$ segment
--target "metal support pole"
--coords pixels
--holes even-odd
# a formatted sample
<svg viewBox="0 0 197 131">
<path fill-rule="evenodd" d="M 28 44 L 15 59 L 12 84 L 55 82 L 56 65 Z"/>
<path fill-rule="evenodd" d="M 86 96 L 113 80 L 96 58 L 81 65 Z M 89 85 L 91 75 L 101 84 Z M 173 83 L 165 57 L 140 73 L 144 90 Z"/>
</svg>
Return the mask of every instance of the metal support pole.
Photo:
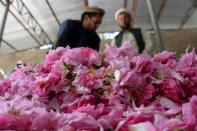
<svg viewBox="0 0 197 131">
<path fill-rule="evenodd" d="M 183 28 L 184 26 L 192 15 L 196 9 L 197 7 L 197 1 L 195 0 L 193 4 L 187 11 L 181 23 L 180 28 Z"/>
<path fill-rule="evenodd" d="M 123 2 L 123 8 L 127 8 L 127 2 L 129 1 L 125 0 Z"/>
<path fill-rule="evenodd" d="M 89 6 L 88 0 L 83 0 L 83 8 L 85 8 Z"/>
<path fill-rule="evenodd" d="M 12 15 L 22 26 L 30 35 L 38 44 L 40 46 L 43 44 L 32 34 L 29 30 L 19 19 L 20 18 L 17 18 L 15 14 L 14 15 L 13 11 L 9 10 Z M 5 5 L 1 0 L 0 2 L 4 5 Z"/>
<path fill-rule="evenodd" d="M 4 13 L 2 22 L 0 30 L 0 47 L 1 45 L 3 35 L 6 22 L 9 9 L 10 3 L 10 1 L 8 0 L 6 0 L 5 12 Z"/>
<path fill-rule="evenodd" d="M 131 26 L 133 26 L 135 22 L 137 12 L 138 4 L 139 0 L 133 0 L 131 4 L 132 4 L 131 7 L 132 7 L 131 10 L 131 18 L 132 16 Z"/>
<path fill-rule="evenodd" d="M 45 0 L 48 6 L 54 17 L 59 26 L 60 26 L 60 22 L 57 17 L 49 1 L 47 0 Z"/>
<path fill-rule="evenodd" d="M 33 15 L 29 9 L 27 7 L 22 0 L 19 0 L 22 5 L 23 5 L 24 9 L 25 10 L 26 10 L 30 17 L 28 18 L 30 18 L 37 24 L 38 30 L 39 28 L 42 33 L 43 34 L 44 34 L 47 39 L 48 39 L 50 43 L 54 43 L 52 41 L 48 35 L 44 30 L 37 20 Z M 18 11 L 18 10 L 17 9 L 17 11 Z M 28 23 L 27 22 L 27 24 L 28 24 Z M 44 43 L 45 43 L 45 42 L 44 41 Z"/>
<path fill-rule="evenodd" d="M 158 11 L 156 12 L 156 16 L 157 20 L 159 20 L 161 15 L 166 3 L 166 0 L 160 0 L 160 5 Z"/>
<path fill-rule="evenodd" d="M 11 44 L 3 39 L 2 38 L 2 42 L 3 42 L 12 49 L 16 52 L 19 52 L 19 50 L 18 50 L 13 46 L 11 45 L 13 44 Z"/>
<path fill-rule="evenodd" d="M 163 51 L 164 49 L 163 43 L 160 31 L 158 22 L 155 16 L 155 14 L 154 10 L 152 6 L 151 0 L 146 0 L 147 5 L 148 7 L 149 13 L 151 20 L 153 28 L 155 32 L 156 40 L 158 45 L 159 51 Z"/>
<path fill-rule="evenodd" d="M 9 11 L 14 18 L 19 22 L 30 35 L 38 44 L 40 46 L 44 44 L 42 43 L 46 43 L 48 42 L 52 43 L 52 41 L 48 35 L 41 26 L 35 18 L 27 7 L 23 2 L 24 1 L 18 0 L 14 0 L 12 6 L 12 7 Z M 1 2 L 5 7 L 6 5 L 6 3 L 1 0 L 0 0 L 0 4 Z M 18 15 L 17 16 L 14 12 L 18 13 Z M 21 18 L 17 17 L 20 16 Z M 21 19 L 22 17 L 22 21 Z"/>
</svg>

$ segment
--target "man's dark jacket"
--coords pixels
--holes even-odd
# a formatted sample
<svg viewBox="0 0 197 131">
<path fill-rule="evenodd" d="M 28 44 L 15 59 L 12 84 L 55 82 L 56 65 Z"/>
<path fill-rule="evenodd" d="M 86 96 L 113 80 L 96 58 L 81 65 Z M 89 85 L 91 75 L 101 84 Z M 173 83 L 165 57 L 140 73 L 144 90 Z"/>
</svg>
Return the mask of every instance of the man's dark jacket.
<svg viewBox="0 0 197 131">
<path fill-rule="evenodd" d="M 84 29 L 82 25 L 81 21 L 73 20 L 65 20 L 61 25 L 57 36 L 57 40 L 56 44 L 54 48 L 61 47 L 66 47 L 68 44 L 71 48 L 80 47 L 88 47 L 97 50 L 99 50 L 99 47 L 100 39 L 96 32 L 87 30 Z"/>
<path fill-rule="evenodd" d="M 142 36 L 141 29 L 139 28 L 133 28 L 129 30 L 134 36 L 136 40 L 138 48 L 138 52 L 141 53 L 142 53 L 142 52 L 145 48 L 145 44 Z M 120 47 L 121 45 L 122 40 L 123 36 L 123 32 L 121 31 L 116 37 L 115 35 L 115 40 L 117 47 Z"/>
</svg>

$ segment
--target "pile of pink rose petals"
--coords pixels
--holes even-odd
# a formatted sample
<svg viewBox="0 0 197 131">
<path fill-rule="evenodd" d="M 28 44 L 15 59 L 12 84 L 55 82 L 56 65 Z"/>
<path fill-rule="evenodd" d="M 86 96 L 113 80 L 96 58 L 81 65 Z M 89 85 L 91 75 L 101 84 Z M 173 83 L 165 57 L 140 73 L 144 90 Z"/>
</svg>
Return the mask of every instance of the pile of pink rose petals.
<svg viewBox="0 0 197 131">
<path fill-rule="evenodd" d="M 64 48 L 60 47 L 55 50 L 51 50 L 46 56 L 43 65 L 28 64 L 19 68 L 8 77 L 0 82 L 0 130 L 35 131 L 47 130 L 70 131 L 163 131 L 197 131 L 197 57 L 195 50 L 188 52 L 177 58 L 175 53 L 167 51 L 160 52 L 152 57 L 145 53 L 141 54 L 137 54 L 133 51 L 130 43 L 124 43 L 123 47 L 118 48 L 108 44 L 103 52 L 98 52 L 89 48 L 75 48 L 71 49 L 68 47 Z"/>
</svg>

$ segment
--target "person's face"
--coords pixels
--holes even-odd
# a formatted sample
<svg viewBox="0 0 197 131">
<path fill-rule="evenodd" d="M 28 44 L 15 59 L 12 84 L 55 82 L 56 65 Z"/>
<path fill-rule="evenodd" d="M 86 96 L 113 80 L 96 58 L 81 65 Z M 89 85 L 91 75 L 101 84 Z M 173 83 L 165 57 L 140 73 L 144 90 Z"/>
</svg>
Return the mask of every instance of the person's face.
<svg viewBox="0 0 197 131">
<path fill-rule="evenodd" d="M 125 13 L 122 13 L 118 15 L 118 22 L 119 26 L 123 29 L 129 29 L 130 27 L 130 25 L 131 19 L 129 15 Z"/>
<path fill-rule="evenodd" d="M 89 23 L 88 26 L 89 30 L 93 31 L 97 31 L 96 30 L 100 25 L 102 22 L 102 16 L 98 14 L 98 15 L 91 17 L 89 17 L 88 22 Z"/>
</svg>

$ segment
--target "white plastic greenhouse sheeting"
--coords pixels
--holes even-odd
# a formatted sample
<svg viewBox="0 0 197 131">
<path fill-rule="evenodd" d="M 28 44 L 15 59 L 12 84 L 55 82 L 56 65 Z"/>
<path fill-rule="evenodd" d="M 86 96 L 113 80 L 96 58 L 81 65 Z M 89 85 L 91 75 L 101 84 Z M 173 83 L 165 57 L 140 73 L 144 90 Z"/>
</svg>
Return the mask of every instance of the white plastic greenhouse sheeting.
<svg viewBox="0 0 197 131">
<path fill-rule="evenodd" d="M 178 28 L 180 25 L 187 11 L 193 4 L 193 0 L 167 0 L 165 7 L 161 15 L 159 22 L 161 29 Z M 7 41 L 18 50 L 22 50 L 36 47 L 38 45 L 36 42 L 24 29 L 13 17 L 9 12 L 4 32 L 3 39 Z M 37 20 L 53 41 L 55 41 L 57 32 L 59 27 L 56 21 L 48 7 L 45 0 L 22 0 L 25 4 L 30 10 Z M 82 0 L 49 0 L 50 3 L 60 22 L 62 22 L 66 19 L 80 19 L 81 13 L 83 9 L 83 5 Z M 107 11 L 102 24 L 98 30 L 98 32 L 113 32 L 119 30 L 118 26 L 114 18 L 114 14 L 117 9 L 123 6 L 123 0 L 89 0 L 89 5 L 96 5 L 102 7 Z M 137 14 L 135 23 L 134 27 L 140 27 L 144 29 L 152 29 L 151 23 L 148 12 L 147 6 L 145 0 L 139 0 Z M 185 25 L 184 28 L 190 28 L 197 27 L 197 11 L 195 11 L 191 17 Z M 5 54 L 10 53 L 15 51 L 2 42 L 0 49 L 0 54 Z M 0 3 L 0 23 L 2 20 L 4 10 L 4 6 Z M 157 10 L 160 4 L 159 0 L 152 0 L 154 8 Z M 132 0 L 128 0 L 127 6 L 130 11 L 131 9 L 131 4 Z M 12 0 L 15 1 L 17 0 Z"/>
</svg>

